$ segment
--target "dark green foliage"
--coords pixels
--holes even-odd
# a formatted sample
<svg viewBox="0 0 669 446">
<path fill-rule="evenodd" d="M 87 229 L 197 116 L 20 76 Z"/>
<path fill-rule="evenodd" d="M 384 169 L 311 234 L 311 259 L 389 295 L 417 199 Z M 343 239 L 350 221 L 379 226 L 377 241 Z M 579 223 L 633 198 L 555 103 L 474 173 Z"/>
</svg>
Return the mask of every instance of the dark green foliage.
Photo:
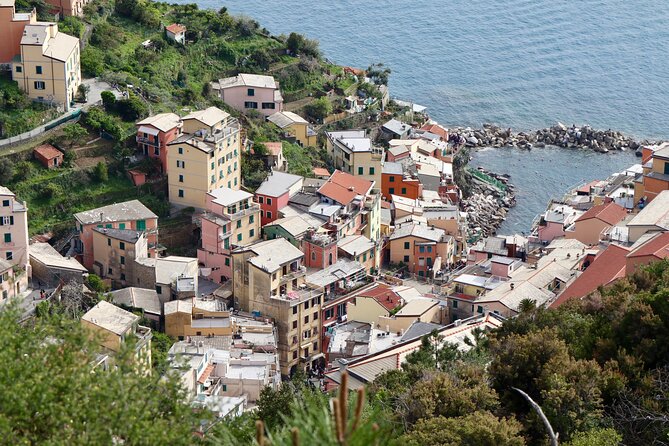
<svg viewBox="0 0 669 446">
<path fill-rule="evenodd" d="M 304 110 L 307 115 L 313 119 L 319 121 L 323 119 L 332 113 L 333 108 L 331 102 L 324 96 L 316 100 L 305 106 Z"/>
<path fill-rule="evenodd" d="M 371 65 L 367 70 L 367 75 L 375 84 L 380 85 L 387 85 L 391 72 L 390 68 L 386 67 L 383 63 L 377 63 Z"/>
<path fill-rule="evenodd" d="M 104 91 L 102 92 L 101 93 L 101 97 L 103 105 L 106 111 L 113 111 L 115 106 L 116 100 L 116 98 L 113 92 L 109 91 Z"/>
<path fill-rule="evenodd" d="M 100 277 L 94 274 L 89 274 L 87 280 L 88 285 L 95 291 L 98 293 L 104 293 L 109 291 L 109 286 L 104 283 Z"/>
<path fill-rule="evenodd" d="M 76 37 L 81 39 L 84 36 L 85 26 L 83 22 L 80 18 L 72 16 L 68 16 L 58 22 L 59 31 Z"/>
<path fill-rule="evenodd" d="M 171 346 L 174 344 L 175 340 L 169 336 L 158 331 L 154 330 L 152 334 L 151 347 L 151 352 L 152 366 L 155 373 L 162 375 L 167 371 L 167 354 Z"/>
<path fill-rule="evenodd" d="M 105 163 L 101 161 L 95 166 L 94 174 L 96 179 L 100 182 L 104 182 L 108 181 L 109 177 L 107 165 Z"/>
<path fill-rule="evenodd" d="M 286 41 L 286 47 L 291 54 L 296 56 L 301 55 L 316 57 L 320 56 L 319 46 L 317 41 L 309 39 L 298 33 L 292 32 Z"/>
<path fill-rule="evenodd" d="M 14 164 L 11 160 L 6 158 L 0 162 L 0 184 L 8 184 L 12 179 L 14 175 Z"/>
</svg>

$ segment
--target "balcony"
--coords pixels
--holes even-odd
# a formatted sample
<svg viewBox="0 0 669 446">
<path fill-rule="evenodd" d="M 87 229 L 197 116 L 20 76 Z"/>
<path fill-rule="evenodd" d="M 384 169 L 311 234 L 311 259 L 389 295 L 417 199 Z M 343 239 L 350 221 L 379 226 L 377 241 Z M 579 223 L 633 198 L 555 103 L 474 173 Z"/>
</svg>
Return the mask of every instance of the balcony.
<svg viewBox="0 0 669 446">
<path fill-rule="evenodd" d="M 147 138 L 138 136 L 136 138 L 136 142 L 138 143 L 147 144 L 155 147 L 159 147 L 159 142 L 158 142 L 151 138 Z"/>
<path fill-rule="evenodd" d="M 229 231 L 219 234 L 218 237 L 219 241 L 223 241 L 230 238 L 232 234 L 233 233 Z"/>
<path fill-rule="evenodd" d="M 243 209 L 235 213 L 230 214 L 226 214 L 226 216 L 232 220 L 237 220 L 244 217 L 249 215 L 254 214 L 260 211 L 260 207 L 259 205 L 254 203 L 254 204 L 249 205 L 249 207 L 245 209 Z"/>
<path fill-rule="evenodd" d="M 280 284 L 283 284 L 298 278 L 306 275 L 306 267 L 302 266 L 295 270 L 293 272 L 292 270 L 286 274 L 283 275 L 280 279 Z"/>
</svg>

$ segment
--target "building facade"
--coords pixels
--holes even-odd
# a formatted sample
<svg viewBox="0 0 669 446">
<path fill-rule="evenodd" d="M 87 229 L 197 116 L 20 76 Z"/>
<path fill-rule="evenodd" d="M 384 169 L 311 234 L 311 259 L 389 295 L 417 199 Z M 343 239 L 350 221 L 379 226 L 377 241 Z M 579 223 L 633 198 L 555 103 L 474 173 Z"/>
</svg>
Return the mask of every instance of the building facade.
<svg viewBox="0 0 669 446">
<path fill-rule="evenodd" d="M 136 141 L 138 150 L 144 155 L 160 161 L 160 166 L 161 170 L 164 174 L 168 172 L 167 149 L 167 145 L 179 136 L 180 137 L 182 124 L 179 116 L 173 113 L 163 113 L 148 117 L 136 123 L 137 129 Z"/>
<path fill-rule="evenodd" d="M 4 260 L 12 265 L 21 268 L 29 274 L 29 250 L 28 221 L 27 219 L 28 209 L 25 203 L 17 200 L 15 194 L 5 187 L 0 186 L 0 232 L 2 233 L 0 241 L 0 259 Z"/>
<path fill-rule="evenodd" d="M 267 116 L 283 110 L 283 98 L 280 91 L 278 82 L 271 76 L 241 73 L 236 76 L 222 79 L 212 85 L 213 90 L 217 92 L 221 100 L 233 108 L 241 112 L 245 113 L 251 110 L 256 111 L 262 115 Z"/>
</svg>

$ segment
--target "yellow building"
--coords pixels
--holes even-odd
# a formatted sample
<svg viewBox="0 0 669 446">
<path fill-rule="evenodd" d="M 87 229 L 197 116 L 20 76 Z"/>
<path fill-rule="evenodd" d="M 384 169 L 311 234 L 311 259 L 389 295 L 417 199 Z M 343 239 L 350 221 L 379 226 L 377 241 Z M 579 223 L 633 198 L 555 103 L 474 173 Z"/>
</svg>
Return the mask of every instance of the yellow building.
<svg viewBox="0 0 669 446">
<path fill-rule="evenodd" d="M 113 353 L 119 353 L 127 342 L 133 342 L 136 363 L 139 369 L 148 374 L 151 370 L 151 343 L 152 333 L 150 328 L 139 325 L 140 317 L 105 301 L 101 301 L 80 318 L 82 325 L 91 331 L 103 348 Z"/>
<path fill-rule="evenodd" d="M 93 271 L 102 278 L 111 280 L 113 288 L 128 286 L 132 281 L 132 272 L 135 259 L 148 257 L 148 245 L 144 231 L 140 231 L 128 229 L 102 228 L 93 228 L 93 235 L 94 258 Z"/>
<path fill-rule="evenodd" d="M 176 337 L 182 340 L 186 336 L 231 336 L 233 331 L 231 316 L 231 312 L 227 310 L 220 300 L 208 300 L 197 298 L 184 300 L 177 300 L 166 302 L 164 306 L 165 328 L 165 333 L 170 336 Z"/>
<path fill-rule="evenodd" d="M 241 150 L 240 123 L 227 113 L 215 107 L 210 107 L 204 110 L 194 112 L 182 118 L 182 135 L 167 145 L 169 203 L 179 207 L 192 207 L 203 210 L 206 206 L 206 194 L 221 187 L 238 190 L 241 184 L 241 163 L 240 154 Z"/>
<path fill-rule="evenodd" d="M 22 90 L 26 92 L 29 97 L 36 100 L 60 105 L 67 111 L 74 99 L 81 81 L 80 64 L 80 52 L 79 39 L 58 31 L 57 23 L 36 22 L 25 26 L 20 46 L 20 54 L 15 57 L 12 66 L 12 76 Z"/>
<path fill-rule="evenodd" d="M 283 375 L 292 375 L 297 368 L 315 366 L 323 357 L 320 343 L 322 291 L 311 289 L 305 283 L 306 268 L 301 265 L 304 254 L 289 242 L 282 238 L 253 243 L 233 251 L 233 292 L 236 304 L 244 311 L 253 312 L 263 317 L 273 318 L 278 331 L 278 346 L 281 371 Z"/>
<path fill-rule="evenodd" d="M 312 146 L 316 146 L 317 142 L 317 133 L 311 128 L 306 120 L 300 116 L 292 112 L 278 112 L 269 116 L 268 120 L 287 133 L 295 138 L 299 144 L 305 147 Z"/>
<path fill-rule="evenodd" d="M 382 170 L 383 148 L 373 146 L 371 139 L 367 137 L 365 130 L 348 130 L 342 131 L 326 132 L 326 148 L 335 168 L 355 176 L 359 176 L 375 183 L 375 187 L 380 188 L 382 183 Z"/>
</svg>

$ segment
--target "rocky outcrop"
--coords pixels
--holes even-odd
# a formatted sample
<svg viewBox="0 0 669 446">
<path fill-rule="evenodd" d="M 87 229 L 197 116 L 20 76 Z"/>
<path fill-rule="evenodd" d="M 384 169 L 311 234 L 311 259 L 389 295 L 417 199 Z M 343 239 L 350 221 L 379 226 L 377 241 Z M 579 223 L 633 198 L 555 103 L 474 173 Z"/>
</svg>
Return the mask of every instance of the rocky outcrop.
<svg viewBox="0 0 669 446">
<path fill-rule="evenodd" d="M 579 148 L 590 149 L 600 152 L 605 153 L 611 150 L 640 150 L 641 146 L 651 144 L 648 140 L 638 141 L 619 132 L 610 129 L 605 131 L 592 129 L 589 125 L 578 127 L 574 126 L 568 127 L 558 122 L 555 126 L 530 132 L 520 132 L 514 133 L 510 128 L 504 129 L 492 124 L 484 124 L 482 129 L 460 128 L 451 129 L 451 141 L 457 143 L 471 147 L 516 147 L 528 149 L 544 147 L 550 145 L 568 148 Z"/>
<path fill-rule="evenodd" d="M 514 187 L 509 181 L 509 176 L 505 175 L 498 175 L 479 167 L 478 170 L 500 181 L 506 186 L 506 190 L 503 190 L 479 179 L 474 176 L 471 177 L 471 195 L 463 200 L 462 207 L 468 214 L 468 225 L 470 235 L 478 237 L 486 237 L 495 233 L 504 220 L 509 209 L 515 205 Z"/>
</svg>

